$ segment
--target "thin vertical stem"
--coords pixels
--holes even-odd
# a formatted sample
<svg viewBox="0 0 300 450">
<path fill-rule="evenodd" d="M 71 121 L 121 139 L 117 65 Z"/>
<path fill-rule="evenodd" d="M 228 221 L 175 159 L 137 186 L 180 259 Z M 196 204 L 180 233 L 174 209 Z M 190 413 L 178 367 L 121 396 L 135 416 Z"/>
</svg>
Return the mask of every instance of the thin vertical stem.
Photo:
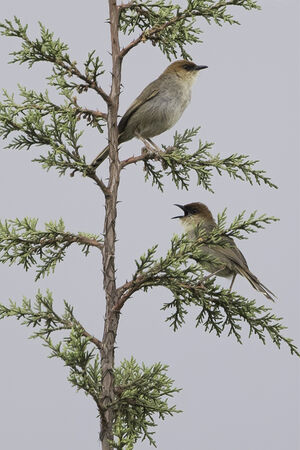
<svg viewBox="0 0 300 450">
<path fill-rule="evenodd" d="M 112 82 L 110 96 L 111 102 L 108 106 L 108 128 L 109 150 L 109 175 L 108 192 L 105 198 L 104 248 L 103 249 L 103 263 L 104 287 L 106 298 L 106 307 L 105 322 L 102 343 L 101 359 L 102 379 L 102 394 L 101 403 L 103 411 L 101 415 L 101 430 L 100 437 L 103 450 L 111 450 L 110 440 L 113 441 L 113 430 L 114 412 L 109 406 L 114 400 L 114 351 L 119 319 L 119 312 L 113 309 L 117 301 L 116 283 L 115 274 L 115 247 L 116 235 L 115 226 L 117 214 L 117 200 L 121 166 L 118 155 L 118 140 L 117 117 L 119 101 L 121 78 L 121 63 L 118 30 L 118 22 L 119 10 L 115 0 L 109 0 L 109 10 L 112 60 Z"/>
</svg>

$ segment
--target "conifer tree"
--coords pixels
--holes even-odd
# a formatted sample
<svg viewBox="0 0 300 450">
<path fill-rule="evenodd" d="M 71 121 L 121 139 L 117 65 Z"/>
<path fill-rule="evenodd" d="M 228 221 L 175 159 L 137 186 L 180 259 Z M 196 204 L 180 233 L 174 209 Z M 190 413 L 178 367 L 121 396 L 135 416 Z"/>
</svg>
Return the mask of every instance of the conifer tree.
<svg viewBox="0 0 300 450">
<path fill-rule="evenodd" d="M 82 232 L 73 233 L 67 230 L 62 219 L 45 223 L 41 228 L 36 218 L 6 219 L 0 223 L 0 262 L 35 268 L 37 280 L 50 274 L 63 259 L 70 246 L 78 245 L 85 257 L 93 247 L 101 253 L 106 310 L 101 336 L 95 336 L 87 330 L 69 302 L 65 301 L 63 314 L 58 313 L 51 291 L 37 292 L 35 299 L 24 297 L 22 302 L 11 301 L 0 305 L 0 318 L 14 317 L 27 326 L 33 327 L 33 337 L 40 339 L 50 352 L 50 357 L 60 358 L 69 369 L 68 382 L 94 400 L 99 419 L 101 449 L 133 449 L 138 440 L 147 440 L 155 446 L 154 428 L 158 417 L 162 419 L 179 412 L 172 400 L 179 390 L 167 373 L 167 366 L 160 362 L 150 365 L 139 365 L 133 357 L 115 366 L 115 351 L 119 321 L 126 321 L 126 313 L 120 316 L 126 302 L 139 292 L 163 286 L 172 293 L 172 301 L 163 304 L 162 309 L 167 312 L 167 322 L 175 331 L 184 325 L 186 316 L 191 309 L 197 312 L 195 325 L 220 335 L 224 332 L 242 342 L 242 326 L 264 343 L 268 335 L 277 347 L 285 343 L 293 354 L 300 355 L 291 339 L 285 336 L 283 325 L 270 306 L 260 306 L 236 292 L 220 286 L 215 276 L 207 276 L 202 267 L 209 258 L 185 236 L 174 236 L 165 255 L 160 257 L 157 245 L 147 249 L 136 262 L 136 270 L 125 283 L 119 285 L 116 274 L 116 229 L 120 179 L 125 168 L 133 163 L 137 171 L 144 170 L 146 180 L 163 192 L 165 179 L 169 177 L 178 189 L 189 189 L 193 173 L 200 187 L 213 193 L 212 176 L 229 175 L 231 179 L 277 187 L 250 156 L 242 154 L 229 154 L 225 157 L 215 153 L 212 144 L 201 140 L 200 128 L 189 128 L 182 133 L 176 132 L 169 146 L 161 145 L 159 154 L 146 145 L 139 154 L 125 159 L 118 151 L 118 117 L 123 59 L 137 46 L 149 41 L 171 61 L 175 58 L 191 59 L 187 49 L 189 44 L 200 45 L 201 22 L 236 25 L 235 8 L 248 10 L 259 9 L 257 2 L 250 0 L 188 0 L 184 7 L 167 0 L 134 0 L 126 3 L 108 0 L 111 43 L 111 68 L 105 68 L 99 55 L 103 49 L 91 50 L 84 62 L 84 70 L 73 60 L 70 48 L 41 23 L 39 36 L 32 36 L 31 29 L 18 18 L 8 19 L 0 25 L 1 36 L 16 38 L 18 48 L 11 54 L 11 62 L 27 65 L 33 71 L 40 61 L 49 63 L 50 74 L 47 80 L 50 87 L 56 89 L 63 101 L 54 101 L 48 91 L 37 92 L 19 84 L 19 101 L 4 88 L 0 106 L 0 133 L 8 149 L 29 150 L 33 147 L 41 147 L 40 154 L 32 159 L 47 171 L 54 168 L 61 176 L 82 177 L 82 183 L 95 183 L 105 202 L 105 219 L 98 235 Z M 210 236 L 203 236 L 203 245 L 226 245 L 224 237 L 245 238 L 246 234 L 255 232 L 278 219 L 264 215 L 241 213 L 228 225 L 225 210 L 218 215 L 217 226 Z M 95 171 L 80 140 L 92 127 L 99 135 L 98 149 L 105 145 L 105 135 L 109 143 L 109 167 L 101 166 Z M 81 93 L 93 91 L 101 99 L 102 111 L 81 106 Z M 111 88 L 109 92 L 103 88 L 102 77 L 105 71 L 111 71 Z M 121 34 L 127 43 L 120 47 Z"/>
</svg>

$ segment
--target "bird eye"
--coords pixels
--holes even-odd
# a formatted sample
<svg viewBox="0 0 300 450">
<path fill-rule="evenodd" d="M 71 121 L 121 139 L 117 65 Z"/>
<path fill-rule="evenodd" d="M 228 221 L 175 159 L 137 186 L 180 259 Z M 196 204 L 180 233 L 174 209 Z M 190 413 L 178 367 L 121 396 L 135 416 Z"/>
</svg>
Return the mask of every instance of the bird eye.
<svg viewBox="0 0 300 450">
<path fill-rule="evenodd" d="M 196 214 L 196 210 L 194 209 L 189 210 L 186 214 L 187 215 L 191 215 Z"/>
<path fill-rule="evenodd" d="M 185 64 L 183 67 L 184 69 L 188 71 L 192 71 L 194 67 L 192 66 L 194 65 L 189 64 Z"/>
</svg>

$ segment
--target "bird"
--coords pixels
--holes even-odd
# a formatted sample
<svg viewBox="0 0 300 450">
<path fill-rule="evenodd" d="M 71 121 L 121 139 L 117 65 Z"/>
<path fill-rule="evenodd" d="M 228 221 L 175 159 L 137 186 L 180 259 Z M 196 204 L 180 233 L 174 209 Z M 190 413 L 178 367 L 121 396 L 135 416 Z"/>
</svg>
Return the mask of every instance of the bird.
<svg viewBox="0 0 300 450">
<path fill-rule="evenodd" d="M 181 208 L 184 214 L 183 216 L 175 216 L 174 219 L 179 218 L 181 223 L 188 238 L 196 242 L 198 241 L 203 253 L 210 256 L 216 260 L 209 262 L 203 262 L 203 268 L 212 274 L 227 278 L 232 277 L 232 279 L 229 290 L 231 291 L 233 284 L 237 274 L 245 277 L 256 290 L 264 294 L 270 300 L 274 301 L 275 295 L 265 286 L 257 278 L 249 269 L 246 259 L 236 245 L 233 239 L 227 236 L 222 237 L 223 242 L 228 244 L 224 247 L 218 244 L 205 245 L 205 243 L 201 243 L 199 236 L 200 231 L 204 231 L 205 234 L 209 235 L 217 225 L 213 217 L 211 212 L 205 204 L 199 202 L 195 202 L 184 205 L 174 204 L 178 207 Z"/>
<path fill-rule="evenodd" d="M 209 67 L 205 65 L 199 65 L 187 60 L 177 60 L 168 66 L 158 78 L 145 87 L 145 88 L 129 107 L 121 119 L 118 125 L 118 144 L 121 144 L 135 137 L 141 139 L 144 143 L 149 142 L 156 150 L 157 148 L 151 140 L 152 137 L 159 135 L 174 126 L 180 118 L 189 103 L 191 99 L 191 88 L 197 77 L 199 71 Z M 102 151 L 92 162 L 90 166 L 95 169 L 107 158 L 109 151 L 109 145 L 102 150 Z"/>
</svg>

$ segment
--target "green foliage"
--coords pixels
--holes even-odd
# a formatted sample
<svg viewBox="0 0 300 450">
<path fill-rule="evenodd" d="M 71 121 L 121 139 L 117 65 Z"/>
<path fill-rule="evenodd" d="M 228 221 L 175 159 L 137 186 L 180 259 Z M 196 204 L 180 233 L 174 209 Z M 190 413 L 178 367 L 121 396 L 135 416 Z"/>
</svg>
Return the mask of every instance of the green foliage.
<svg viewBox="0 0 300 450">
<path fill-rule="evenodd" d="M 57 263 L 63 260 L 67 250 L 74 242 L 80 245 L 83 253 L 88 256 L 91 245 L 102 249 L 102 244 L 98 237 L 94 235 L 82 233 L 75 234 L 65 231 L 65 225 L 61 218 L 58 222 L 49 222 L 45 224 L 45 231 L 41 231 L 37 230 L 38 219 L 28 218 L 21 219 L 7 220 L 4 223 L 0 222 L 0 262 L 4 263 L 8 262 L 11 264 L 16 263 L 23 266 L 26 271 L 32 266 L 36 266 L 36 280 L 54 271 Z"/>
<path fill-rule="evenodd" d="M 23 26 L 19 19 L 15 18 L 13 22 L 6 20 L 0 27 L 2 35 L 19 38 L 22 42 L 21 50 L 11 53 L 12 57 L 11 63 L 27 63 L 29 67 L 38 62 L 49 62 L 52 66 L 52 73 L 48 78 L 48 84 L 55 87 L 64 98 L 64 104 L 57 105 L 50 99 L 48 91 L 44 93 L 38 93 L 19 85 L 19 94 L 22 99 L 21 103 L 16 102 L 14 96 L 3 90 L 3 100 L 0 104 L 0 136 L 6 139 L 13 133 L 12 141 L 5 147 L 11 149 L 29 149 L 33 146 L 46 146 L 51 148 L 47 154 L 43 154 L 33 160 L 42 164 L 42 167 L 48 170 L 52 167 L 56 168 L 60 175 L 65 174 L 66 170 L 78 171 L 85 175 L 89 175 L 89 168 L 86 163 L 85 156 L 80 154 L 81 146 L 79 141 L 84 131 L 78 129 L 78 121 L 82 118 L 86 120 L 87 124 L 97 129 L 99 133 L 103 132 L 106 121 L 106 114 L 79 106 L 75 94 L 91 89 L 95 91 L 104 98 L 108 97 L 97 84 L 99 76 L 103 74 L 102 63 L 94 51 L 89 53 L 84 66 L 84 73 L 80 72 L 76 64 L 67 53 L 68 46 L 57 39 L 40 23 L 40 30 L 41 34 L 40 39 L 32 40 L 27 35 L 27 25 Z"/>
<path fill-rule="evenodd" d="M 248 219 L 245 217 L 246 211 L 242 212 L 236 216 L 230 225 L 226 228 L 226 223 L 227 217 L 226 215 L 227 207 L 222 213 L 218 214 L 217 221 L 217 226 L 215 230 L 217 235 L 223 235 L 229 237 L 233 237 L 239 239 L 247 239 L 247 237 L 242 234 L 242 232 L 248 234 L 256 232 L 260 229 L 264 229 L 267 224 L 280 220 L 274 217 L 269 217 L 264 214 L 257 217 L 257 210 L 251 213 Z M 211 236 L 212 242 L 214 242 L 214 232 Z"/>
<path fill-rule="evenodd" d="M 25 149 L 29 150 L 32 146 L 49 146 L 51 149 L 46 156 L 41 155 L 33 160 L 41 163 L 43 168 L 48 170 L 52 167 L 55 167 L 61 175 L 65 173 L 67 169 L 78 170 L 86 174 L 87 167 L 84 156 L 80 156 L 79 151 L 81 147 L 79 140 L 83 132 L 77 130 L 78 121 L 76 115 L 68 105 L 62 106 L 54 105 L 49 99 L 48 92 L 38 94 L 33 91 L 29 91 L 24 88 L 20 87 L 20 93 L 25 99 L 21 105 L 14 102 L 14 95 L 10 96 L 4 90 L 4 102 L 0 104 L 0 135 L 6 138 L 12 133 L 17 132 L 17 134 L 6 147 L 10 149 Z"/>
<path fill-rule="evenodd" d="M 119 367 L 115 369 L 116 395 L 116 399 L 114 405 L 116 412 L 116 419 L 114 427 L 114 434 L 117 440 L 114 444 L 114 448 L 121 449 L 131 449 L 138 439 L 148 439 L 149 443 L 156 446 L 156 444 L 153 438 L 154 431 L 150 431 L 156 426 L 155 419 L 155 415 L 161 419 L 179 412 L 175 406 L 169 406 L 168 399 L 181 390 L 173 386 L 174 381 L 166 375 L 167 366 L 157 363 L 149 367 L 138 365 L 133 357 L 129 361 L 124 360 Z"/>
<path fill-rule="evenodd" d="M 175 280 L 188 283 L 190 276 L 194 276 L 194 280 L 199 280 L 199 275 L 202 275 L 200 264 L 191 264 L 190 259 L 195 260 L 204 266 L 206 262 L 216 261 L 211 257 L 204 253 L 201 247 L 209 245 L 225 245 L 224 237 L 229 237 L 241 239 L 247 238 L 242 233 L 253 233 L 259 229 L 263 229 L 265 225 L 278 220 L 278 219 L 264 215 L 256 217 L 256 212 L 251 213 L 248 219 L 245 216 L 245 211 L 238 215 L 228 227 L 226 227 L 226 209 L 218 217 L 218 222 L 216 226 L 209 235 L 205 233 L 205 229 L 199 229 L 199 235 L 197 245 L 185 235 L 179 236 L 175 235 L 171 241 L 171 246 L 164 258 L 155 259 L 155 255 L 157 251 L 157 246 L 152 247 L 136 263 L 137 269 L 132 279 L 134 283 L 150 276 L 151 278 L 159 276 L 156 280 L 159 286 L 162 280 L 168 282 Z"/>
<path fill-rule="evenodd" d="M 37 39 L 33 41 L 30 40 L 27 33 L 28 25 L 23 26 L 18 18 L 14 17 L 14 23 L 5 19 L 5 23 L 0 25 L 1 33 L 2 35 L 21 38 L 23 42 L 22 49 L 21 51 L 11 53 L 12 57 L 11 63 L 19 62 L 21 64 L 27 62 L 30 68 L 35 62 L 46 61 L 62 61 L 70 65 L 71 62 L 66 52 L 69 47 L 58 39 L 54 41 L 52 32 L 51 34 L 40 22 L 41 40 Z"/>
<path fill-rule="evenodd" d="M 0 319 L 7 317 L 14 317 L 18 320 L 22 320 L 22 325 L 31 326 L 38 329 L 32 334 L 31 338 L 40 338 L 43 342 L 44 346 L 48 347 L 51 351 L 50 357 L 56 357 L 62 359 L 69 370 L 69 382 L 79 390 L 82 389 L 86 394 L 91 396 L 99 406 L 100 379 L 99 356 L 95 353 L 95 349 L 100 346 L 100 342 L 86 331 L 80 323 L 74 316 L 73 309 L 66 301 L 64 302 L 65 308 L 64 313 L 61 315 L 54 311 L 52 292 L 48 291 L 45 297 L 39 291 L 36 297 L 34 304 L 24 296 L 22 304 L 23 305 L 19 306 L 11 300 L 8 307 L 0 304 Z M 63 331 L 69 331 L 68 335 L 54 343 L 51 336 Z"/>
<path fill-rule="evenodd" d="M 0 110 L 0 136 L 11 139 L 6 148 L 30 150 L 32 146 L 47 146 L 49 151 L 34 158 L 47 170 L 54 167 L 61 176 L 68 170 L 77 171 L 93 179 L 106 197 L 114 195 L 86 162 L 80 140 L 83 133 L 78 124 L 81 119 L 103 134 L 108 114 L 80 106 L 76 96 L 92 89 L 109 107 L 114 101 L 101 87 L 99 80 L 104 71 L 102 63 L 94 51 L 89 52 L 82 71 L 68 53 L 69 47 L 40 23 L 40 37 L 34 40 L 29 37 L 27 25 L 23 26 L 18 18 L 0 24 L 0 33 L 5 36 L 19 38 L 22 48 L 11 53 L 11 63 L 27 64 L 30 69 L 37 62 L 50 62 L 51 72 L 47 79 L 50 89 L 54 88 L 64 99 L 58 105 L 47 91 L 39 93 L 19 85 L 19 102 L 4 89 Z M 167 402 L 178 390 L 167 375 L 167 367 L 158 362 L 149 367 L 138 365 L 134 359 L 124 360 L 118 368 L 110 368 L 113 384 L 110 397 L 103 392 L 100 356 L 104 349 L 101 342 L 86 330 L 74 316 L 73 307 L 65 301 L 63 314 L 58 314 L 54 309 L 52 294 L 48 291 L 44 297 L 39 291 L 33 303 L 24 296 L 21 307 L 11 300 L 8 306 L 0 304 L 0 319 L 14 317 L 24 325 L 34 327 L 33 338 L 39 338 L 50 351 L 50 357 L 60 358 L 69 370 L 68 380 L 75 388 L 84 392 L 96 402 L 103 428 L 107 425 L 107 409 L 112 408 L 114 412 L 114 440 L 110 445 L 120 450 L 132 450 L 138 439 L 148 440 L 149 444 L 156 445 L 153 436 L 157 417 L 162 419 L 179 411 Z M 232 237 L 244 240 L 245 234 L 254 232 L 275 220 L 273 217 L 239 214 L 228 228 L 226 224 L 226 210 L 218 218 L 218 223 L 211 235 L 199 230 L 198 246 L 185 236 L 172 238 L 170 249 L 164 257 L 157 257 L 158 246 L 151 247 L 136 263 L 136 271 L 131 280 L 116 290 L 111 315 L 119 312 L 124 304 L 136 291 L 161 286 L 172 292 L 172 300 L 161 307 L 169 314 L 166 320 L 175 331 L 182 326 L 191 306 L 197 309 L 196 326 L 203 325 L 205 330 L 220 335 L 226 331 L 242 343 L 242 322 L 248 325 L 250 335 L 255 334 L 264 344 L 268 335 L 278 348 L 283 343 L 287 344 L 292 354 L 300 355 L 292 340 L 284 336 L 281 321 L 271 310 L 215 284 L 214 274 L 205 277 L 204 269 L 207 264 L 220 262 L 203 251 L 203 246 L 227 245 L 225 238 Z M 179 56 L 190 58 L 185 46 L 199 42 L 201 30 L 195 26 L 197 18 L 220 25 L 238 23 L 231 13 L 230 6 L 239 6 L 245 9 L 260 9 L 255 0 L 187 0 L 185 8 L 166 0 L 134 0 L 127 3 L 119 3 L 119 29 L 126 34 L 140 33 L 118 55 L 121 59 L 138 44 L 148 41 L 158 46 L 168 59 Z M 210 153 L 213 144 L 200 141 L 197 150 L 189 154 L 189 147 L 200 128 L 191 128 L 182 134 L 176 133 L 172 147 L 162 146 L 163 152 L 153 154 L 149 152 L 122 162 L 121 167 L 140 160 L 144 161 L 146 176 L 163 191 L 163 174 L 169 175 L 177 188 L 188 189 L 192 172 L 196 176 L 198 185 L 212 192 L 212 177 L 214 169 L 219 175 L 226 173 L 234 179 L 276 187 L 266 175 L 247 155 L 232 154 L 225 158 Z M 24 218 L 0 222 L 0 262 L 17 263 L 26 269 L 36 265 L 36 280 L 50 273 L 65 256 L 67 248 L 74 243 L 78 244 L 87 256 L 92 245 L 103 251 L 103 242 L 95 235 L 67 232 L 62 220 L 46 223 L 44 232 L 37 229 L 37 219 Z"/>
<path fill-rule="evenodd" d="M 99 357 L 99 350 L 101 354 L 101 342 L 89 333 L 74 316 L 73 307 L 64 300 L 64 314 L 58 314 L 54 309 L 52 293 L 48 290 L 44 297 L 39 291 L 33 303 L 24 296 L 21 306 L 10 300 L 8 307 L 0 303 L 0 320 L 9 317 L 15 317 L 23 325 L 35 328 L 31 338 L 37 338 L 42 340 L 44 346 L 50 350 L 49 357 L 61 359 L 69 370 L 68 380 L 77 390 L 81 390 L 88 396 L 92 397 L 96 404 L 101 415 L 105 409 L 101 402 L 101 373 Z M 163 419 L 167 416 L 179 412 L 175 406 L 168 405 L 168 399 L 180 390 L 173 386 L 173 381 L 166 374 L 167 366 L 157 363 L 147 368 L 144 364 L 139 366 L 132 357 L 129 361 L 125 360 L 114 370 L 115 380 L 115 400 L 105 408 L 113 408 L 115 412 L 114 433 L 115 437 L 114 448 L 120 449 L 129 448 L 139 439 L 148 439 L 151 444 L 155 445 L 152 428 L 156 426 L 155 417 Z"/>
<path fill-rule="evenodd" d="M 157 245 L 149 249 L 136 263 L 137 269 L 133 276 L 130 286 L 125 285 L 127 291 L 129 287 L 132 292 L 141 289 L 147 290 L 149 286 L 155 286 L 162 285 L 171 290 L 174 282 L 183 287 L 188 286 L 193 286 L 196 281 L 197 286 L 203 275 L 201 265 L 211 262 L 219 262 L 202 251 L 202 247 L 209 245 L 225 245 L 224 237 L 228 237 L 242 239 L 246 239 L 242 232 L 249 234 L 264 228 L 265 225 L 277 221 L 278 219 L 264 215 L 256 217 L 256 212 L 251 213 L 248 219 L 245 216 L 245 211 L 238 215 L 228 227 L 226 227 L 226 209 L 218 217 L 218 223 L 211 233 L 207 236 L 204 229 L 199 229 L 199 235 L 197 245 L 185 235 L 180 237 L 176 235 L 172 238 L 170 248 L 165 256 L 155 260 L 157 249 Z M 196 260 L 199 264 L 191 264 L 191 260 Z"/>
<path fill-rule="evenodd" d="M 300 354 L 290 338 L 283 337 L 282 332 L 285 328 L 281 323 L 281 319 L 271 312 L 271 309 L 264 306 L 256 306 L 255 300 L 249 300 L 236 293 L 223 288 L 216 284 L 214 275 L 204 276 L 203 270 L 208 263 L 221 264 L 217 259 L 203 252 L 203 246 L 226 245 L 225 237 L 234 237 L 240 239 L 245 239 L 244 233 L 252 233 L 277 219 L 263 215 L 258 217 L 255 212 L 250 214 L 249 218 L 245 218 L 245 212 L 238 215 L 229 227 L 226 227 L 226 210 L 218 216 L 218 224 L 208 236 L 204 230 L 199 230 L 199 239 L 196 245 L 185 236 L 179 237 L 175 235 L 171 242 L 171 246 L 165 257 L 156 259 L 157 246 L 150 249 L 136 263 L 137 269 L 133 276 L 132 281 L 119 288 L 122 296 L 121 303 L 138 290 L 147 290 L 156 286 L 162 286 L 168 289 L 172 294 L 173 300 L 165 304 L 161 309 L 174 311 L 165 319 L 175 331 L 184 324 L 189 307 L 193 306 L 199 309 L 196 319 L 196 326 L 203 324 L 206 331 L 214 331 L 219 336 L 226 330 L 235 336 L 237 341 L 241 343 L 241 321 L 245 322 L 249 327 L 249 336 L 255 334 L 265 344 L 266 333 L 279 348 L 282 342 L 288 345 L 292 354 Z"/>
<path fill-rule="evenodd" d="M 86 395 L 90 395 L 95 401 L 99 407 L 99 403 L 101 390 L 101 375 L 99 359 L 99 353 L 95 354 L 95 347 L 90 348 L 90 338 L 85 336 L 84 336 L 82 328 L 76 325 L 72 327 L 69 335 L 65 337 L 63 342 L 53 343 L 50 337 L 43 336 L 40 338 L 44 341 L 44 345 L 51 350 L 50 358 L 58 358 L 62 360 L 69 369 L 68 381 L 78 390 L 83 390 Z"/>
<path fill-rule="evenodd" d="M 49 78 L 53 83 L 58 82 L 60 76 L 66 83 L 66 87 L 70 87 L 77 90 L 78 85 L 68 83 L 65 77 L 75 76 L 86 81 L 89 88 L 96 89 L 92 84 L 97 83 L 98 77 L 104 73 L 102 69 L 102 63 L 99 58 L 95 55 L 95 51 L 90 52 L 85 63 L 85 75 L 81 74 L 78 69 L 75 61 L 73 61 L 67 52 L 69 49 L 68 45 L 64 43 L 59 39 L 54 39 L 54 34 L 49 31 L 43 24 L 39 23 L 40 27 L 40 39 L 31 40 L 27 34 L 28 25 L 23 26 L 20 20 L 15 16 L 13 22 L 5 19 L 5 22 L 0 24 L 0 29 L 1 35 L 9 37 L 16 37 L 22 40 L 22 49 L 11 53 L 12 58 L 10 62 L 22 64 L 27 63 L 30 68 L 37 62 L 50 62 L 53 66 L 53 75 Z"/>
<path fill-rule="evenodd" d="M 264 170 L 255 169 L 255 165 L 260 161 L 254 161 L 250 160 L 248 155 L 243 155 L 233 154 L 227 157 L 223 158 L 219 154 L 211 154 L 212 143 L 203 143 L 199 139 L 198 148 L 194 153 L 188 153 L 189 149 L 189 145 L 197 134 L 200 127 L 185 130 L 184 134 L 175 133 L 173 145 L 169 146 L 162 146 L 164 151 L 159 154 L 151 155 L 146 156 L 144 160 L 145 180 L 151 179 L 152 185 L 156 185 L 162 192 L 164 187 L 162 179 L 164 175 L 170 176 L 178 189 L 189 189 L 191 174 L 194 172 L 197 178 L 197 184 L 201 186 L 208 191 L 213 192 L 212 185 L 213 169 L 220 175 L 227 173 L 231 178 L 249 182 L 251 185 L 255 182 L 259 184 L 264 183 L 270 187 L 277 188 L 265 174 Z M 160 162 L 161 168 L 157 167 L 157 162 Z"/>
<path fill-rule="evenodd" d="M 214 331 L 219 337 L 226 329 L 228 336 L 234 335 L 238 342 L 242 343 L 241 329 L 243 321 L 249 326 L 249 337 L 254 333 L 265 345 L 267 334 L 279 349 L 284 342 L 289 348 L 291 353 L 300 356 L 299 350 L 292 340 L 281 333 L 287 328 L 281 324 L 282 318 L 275 315 L 270 308 L 263 305 L 257 306 L 255 300 L 249 300 L 236 293 L 223 288 L 214 284 L 214 279 L 203 282 L 194 280 L 193 284 L 177 287 L 174 298 L 171 302 L 165 303 L 161 310 L 174 310 L 166 319 L 175 331 L 184 324 L 185 318 L 188 312 L 187 308 L 193 305 L 198 308 L 196 320 L 196 326 L 203 325 L 205 330 L 209 332 Z"/>
<path fill-rule="evenodd" d="M 231 24 L 238 24 L 238 22 L 227 9 L 231 6 L 239 6 L 245 9 L 260 9 L 256 1 L 248 0 L 233 0 L 229 1 L 223 0 L 218 1 L 208 0 L 188 0 L 184 8 L 167 0 L 143 0 L 145 1 L 134 0 L 124 5 L 121 9 L 119 23 L 120 30 L 124 33 L 131 34 L 137 29 L 142 33 L 137 40 L 139 42 L 145 42 L 149 40 L 153 45 L 157 45 L 164 54 L 170 59 L 179 55 L 190 60 L 190 56 L 185 49 L 187 45 L 201 42 L 199 36 L 202 30 L 195 26 L 197 17 L 203 18 L 209 23 L 214 22 L 220 26 L 226 23 Z"/>
</svg>

